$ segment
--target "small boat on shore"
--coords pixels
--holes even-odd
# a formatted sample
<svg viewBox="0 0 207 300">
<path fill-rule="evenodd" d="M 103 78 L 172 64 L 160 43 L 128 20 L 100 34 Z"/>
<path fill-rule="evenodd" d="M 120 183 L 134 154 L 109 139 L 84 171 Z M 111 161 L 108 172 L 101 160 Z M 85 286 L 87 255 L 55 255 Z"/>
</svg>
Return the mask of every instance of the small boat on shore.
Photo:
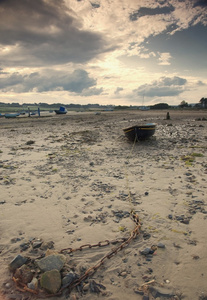
<svg viewBox="0 0 207 300">
<path fill-rule="evenodd" d="M 58 109 L 60 110 L 55 110 L 55 113 L 58 114 L 66 114 L 67 113 L 67 109 L 64 107 L 62 106 Z"/>
<path fill-rule="evenodd" d="M 126 137 L 130 140 L 134 142 L 135 142 L 139 140 L 143 140 L 147 139 L 153 135 L 154 135 L 156 127 L 156 124 L 154 123 L 146 123 L 148 124 L 143 124 L 137 125 L 127 128 L 123 129 L 124 132 Z"/>
<path fill-rule="evenodd" d="M 3 115 L 6 117 L 4 118 L 15 118 L 21 114 L 18 113 L 11 113 Z"/>
</svg>

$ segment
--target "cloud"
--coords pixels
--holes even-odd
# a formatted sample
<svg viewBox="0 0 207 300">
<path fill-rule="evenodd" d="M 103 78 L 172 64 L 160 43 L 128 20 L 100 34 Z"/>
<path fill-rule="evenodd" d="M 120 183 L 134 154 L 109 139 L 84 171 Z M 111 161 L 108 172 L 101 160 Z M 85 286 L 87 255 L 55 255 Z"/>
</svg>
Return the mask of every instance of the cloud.
<svg viewBox="0 0 207 300">
<path fill-rule="evenodd" d="M 92 88 L 84 89 L 81 94 L 81 96 L 87 97 L 91 96 L 98 95 L 102 94 L 103 90 L 102 86 L 101 88 Z"/>
<path fill-rule="evenodd" d="M 206 86 L 206 84 L 200 80 L 198 82 L 197 80 L 197 85 L 200 86 Z"/>
<path fill-rule="evenodd" d="M 183 92 L 184 92 L 184 88 L 187 82 L 187 80 L 186 79 L 175 76 L 171 78 L 167 77 L 162 77 L 158 80 L 154 81 L 150 84 L 146 84 L 142 85 L 137 89 L 136 88 L 133 92 L 138 95 L 143 96 L 143 95 L 147 97 L 164 97 L 169 96 L 169 97 L 173 96 L 177 96 Z"/>
<path fill-rule="evenodd" d="M 111 50 L 109 45 L 101 33 L 84 30 L 80 21 L 73 11 L 66 6 L 63 0 L 56 1 L 38 0 L 33 1 L 23 0 L 9 0 L 0 2 L 0 34 L 1 38 L 0 42 L 2 50 L 0 53 L 0 60 L 4 62 L 4 66 L 34 66 L 51 65 L 69 63 L 67 62 L 80 63 L 86 62 L 100 54 Z"/>
<path fill-rule="evenodd" d="M 86 90 L 96 85 L 96 80 L 90 77 L 88 73 L 84 70 L 80 69 L 76 69 L 71 73 L 67 73 L 59 71 L 49 70 L 44 73 L 34 72 L 29 74 L 23 75 L 19 73 L 14 73 L 8 77 L 0 78 L 0 89 L 4 92 L 12 91 L 17 93 L 38 92 L 40 93 L 50 91 L 67 91 L 79 94 L 84 93 L 82 94 L 86 95 Z M 93 89 L 95 90 L 90 90 L 92 95 L 92 91 L 97 95 L 97 90 Z"/>
<path fill-rule="evenodd" d="M 117 88 L 114 93 L 115 95 L 119 95 L 121 91 L 125 90 L 124 89 L 120 87 L 117 87 Z"/>
<path fill-rule="evenodd" d="M 140 18 L 144 16 L 156 15 L 165 14 L 170 14 L 173 10 L 174 12 L 174 7 L 170 5 L 168 6 L 158 7 L 154 8 L 148 7 L 142 7 L 138 10 L 131 13 L 129 17 L 131 21 L 135 21 Z"/>
<path fill-rule="evenodd" d="M 206 49 L 207 43 L 206 34 L 207 22 L 206 0 L 146 0 L 137 1 L 133 0 L 61 0 L 57 1 L 53 0 L 0 0 L 0 87 L 2 100 L 6 96 L 16 98 L 15 92 L 21 98 L 27 97 L 33 102 L 34 96 L 51 100 L 60 95 L 65 95 L 61 99 L 65 101 L 86 101 L 85 97 L 91 96 L 90 101 L 106 102 L 112 100 L 116 103 L 130 103 L 144 94 L 153 102 L 153 97 L 176 96 L 172 101 L 178 101 L 179 96 L 182 92 L 182 98 L 187 93 L 193 102 L 198 89 L 203 95 L 205 87 L 202 83 L 206 81 Z M 187 83 L 184 78 L 189 78 Z M 178 77 L 173 77 L 175 73 Z"/>
<path fill-rule="evenodd" d="M 160 56 L 158 60 L 159 60 L 159 63 L 157 64 L 162 65 L 170 65 L 169 59 L 170 61 L 171 57 L 170 53 L 158 53 Z"/>
</svg>

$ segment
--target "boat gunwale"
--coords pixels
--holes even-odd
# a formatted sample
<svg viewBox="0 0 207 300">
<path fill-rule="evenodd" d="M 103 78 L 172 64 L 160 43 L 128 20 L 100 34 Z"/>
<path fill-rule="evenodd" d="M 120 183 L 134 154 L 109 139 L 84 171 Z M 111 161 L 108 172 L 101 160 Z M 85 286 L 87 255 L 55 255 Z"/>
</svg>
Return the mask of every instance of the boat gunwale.
<svg viewBox="0 0 207 300">
<path fill-rule="evenodd" d="M 126 128 L 123 129 L 124 132 L 128 132 L 134 130 L 136 128 L 140 129 L 141 130 L 155 130 L 157 124 L 155 123 L 152 123 L 148 124 L 144 124 L 136 125 Z"/>
</svg>

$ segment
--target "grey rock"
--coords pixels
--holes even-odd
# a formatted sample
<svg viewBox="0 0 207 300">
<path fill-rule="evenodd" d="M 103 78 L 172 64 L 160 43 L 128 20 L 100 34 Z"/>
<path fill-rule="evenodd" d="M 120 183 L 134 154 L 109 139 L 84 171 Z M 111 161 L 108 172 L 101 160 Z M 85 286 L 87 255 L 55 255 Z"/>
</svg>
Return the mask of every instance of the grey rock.
<svg viewBox="0 0 207 300">
<path fill-rule="evenodd" d="M 150 248 L 148 247 L 144 249 L 139 252 L 143 255 L 153 254 L 154 251 Z"/>
<path fill-rule="evenodd" d="M 26 250 L 30 247 L 30 243 L 23 243 L 21 244 L 20 245 L 21 251 L 25 251 Z"/>
<path fill-rule="evenodd" d="M 28 283 L 27 286 L 29 288 L 32 290 L 37 290 L 38 288 L 38 279 L 35 277 L 34 277 L 31 282 Z"/>
<path fill-rule="evenodd" d="M 41 287 L 45 289 L 50 293 L 53 294 L 57 293 L 61 286 L 61 277 L 60 273 L 57 269 L 53 269 L 53 270 L 45 272 L 41 277 L 40 282 Z"/>
<path fill-rule="evenodd" d="M 163 243 L 159 242 L 157 245 L 158 248 L 165 248 L 165 245 Z"/>
<path fill-rule="evenodd" d="M 52 269 L 57 269 L 59 272 L 62 269 L 66 260 L 66 257 L 64 255 L 60 254 L 54 254 L 45 257 L 39 260 L 37 260 L 35 261 L 40 270 L 44 272 L 54 270 Z"/>
<path fill-rule="evenodd" d="M 16 269 L 20 267 L 26 263 L 28 259 L 27 258 L 20 255 L 17 255 L 9 264 L 9 268 L 11 271 L 15 271 Z"/>
<path fill-rule="evenodd" d="M 33 249 L 40 248 L 43 242 L 44 241 L 34 241 L 32 244 Z"/>
<path fill-rule="evenodd" d="M 76 273 L 70 272 L 64 277 L 63 276 L 62 283 L 63 288 L 64 286 L 68 286 L 74 282 L 74 281 L 78 279 L 78 275 Z"/>
</svg>

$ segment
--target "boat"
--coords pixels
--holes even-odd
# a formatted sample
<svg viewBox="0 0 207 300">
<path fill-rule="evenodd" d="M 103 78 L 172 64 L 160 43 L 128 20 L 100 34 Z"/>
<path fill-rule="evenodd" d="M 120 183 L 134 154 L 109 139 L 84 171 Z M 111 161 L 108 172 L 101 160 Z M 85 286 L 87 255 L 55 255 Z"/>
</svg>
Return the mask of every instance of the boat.
<svg viewBox="0 0 207 300">
<path fill-rule="evenodd" d="M 139 140 L 143 140 L 147 139 L 153 135 L 154 135 L 156 127 L 156 124 L 154 123 L 147 123 L 145 124 L 141 124 L 130 127 L 123 129 L 124 132 L 126 137 L 130 140 L 134 142 L 138 141 Z"/>
<path fill-rule="evenodd" d="M 15 118 L 21 114 L 18 113 L 11 113 L 3 115 L 6 117 L 4 118 Z"/>
<path fill-rule="evenodd" d="M 143 111 L 145 111 L 150 110 L 150 107 L 145 106 L 141 106 L 139 109 Z"/>
<path fill-rule="evenodd" d="M 138 108 L 142 111 L 146 111 L 151 109 L 150 108 L 149 106 L 145 106 L 144 103 L 144 94 L 143 97 L 142 106 Z"/>
<path fill-rule="evenodd" d="M 67 113 L 67 109 L 64 107 L 62 106 L 58 109 L 60 110 L 55 110 L 55 113 L 58 114 L 66 114 Z"/>
</svg>

